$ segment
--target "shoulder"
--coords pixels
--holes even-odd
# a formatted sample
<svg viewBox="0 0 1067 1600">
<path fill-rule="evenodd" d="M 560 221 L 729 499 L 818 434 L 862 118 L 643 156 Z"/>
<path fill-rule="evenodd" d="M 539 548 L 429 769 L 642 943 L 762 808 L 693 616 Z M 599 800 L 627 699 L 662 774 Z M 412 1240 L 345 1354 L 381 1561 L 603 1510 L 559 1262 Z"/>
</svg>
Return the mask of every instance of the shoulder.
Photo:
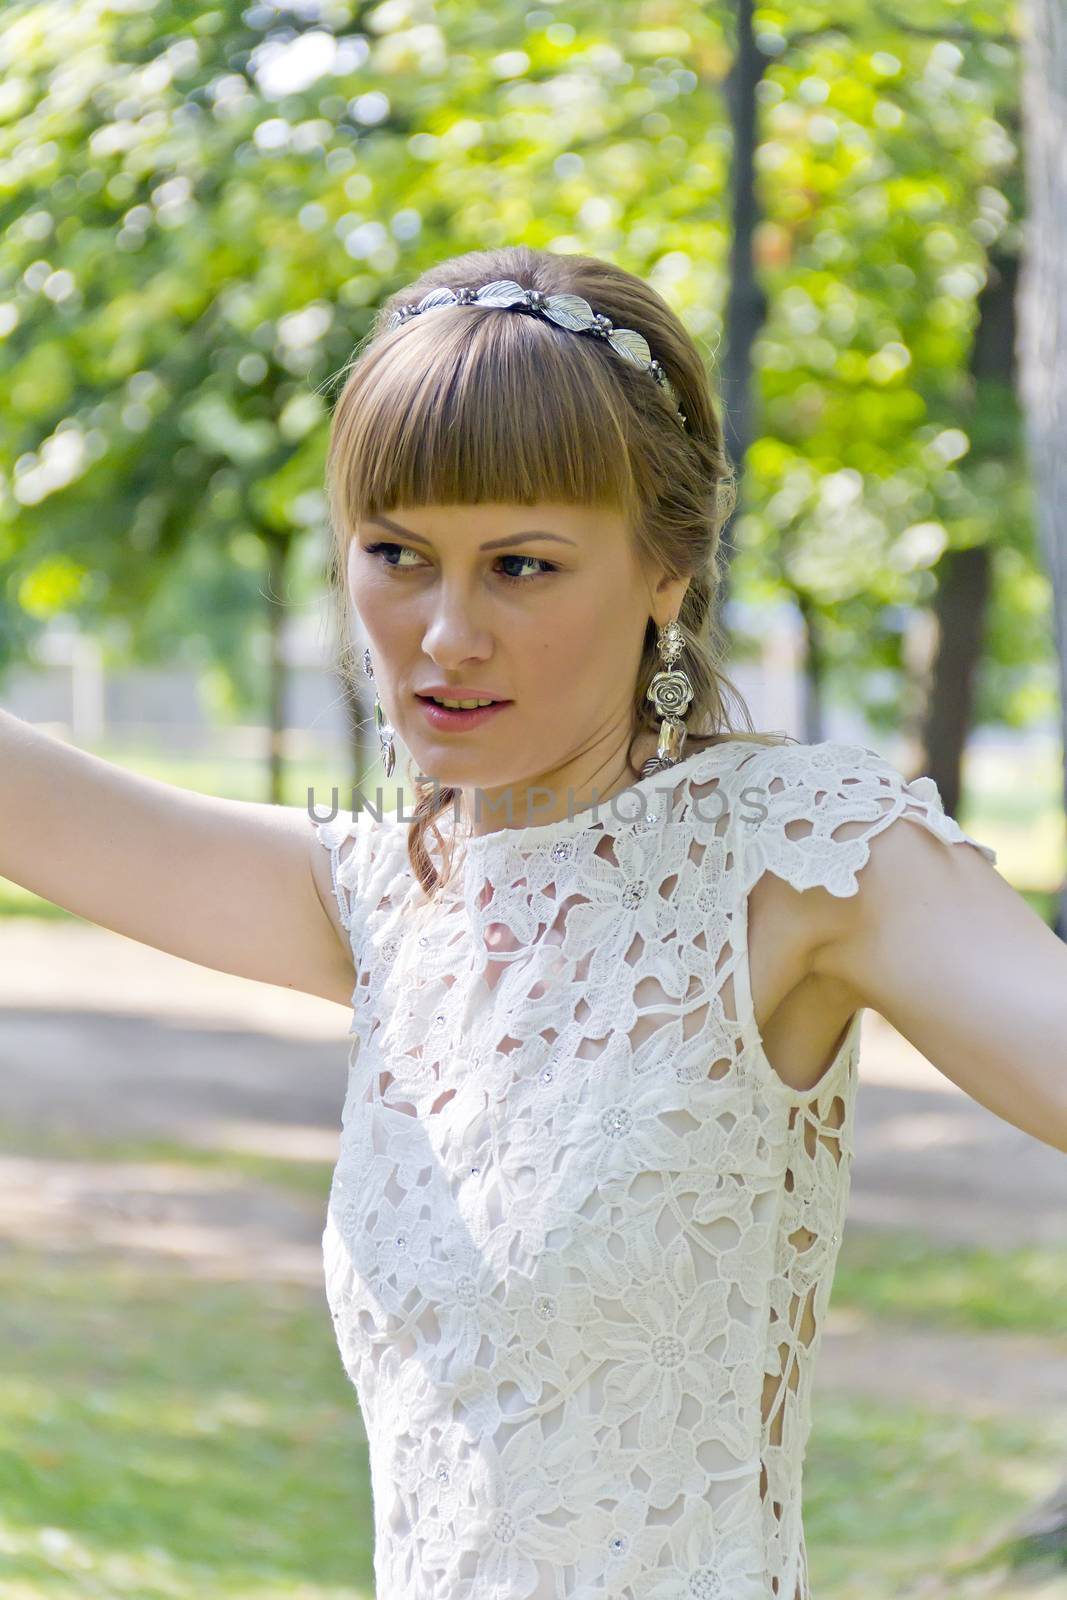
<svg viewBox="0 0 1067 1600">
<path fill-rule="evenodd" d="M 997 852 L 967 833 L 945 811 L 936 784 L 927 775 L 908 780 L 895 764 L 869 747 L 831 740 L 754 747 L 736 768 L 737 787 L 733 796 L 746 876 L 752 882 L 767 870 L 798 889 L 818 886 L 841 898 L 857 893 L 860 874 L 870 858 L 872 842 L 901 817 L 918 824 L 925 833 L 946 845 L 967 844 L 994 864 Z M 913 841 L 914 830 L 895 831 L 893 853 L 921 862 L 924 845 Z"/>
<path fill-rule="evenodd" d="M 368 806 L 354 810 L 337 810 L 332 816 L 320 819 L 309 810 L 308 815 L 313 834 L 328 855 L 331 883 L 343 926 L 351 931 L 359 908 L 365 909 L 384 894 L 392 884 L 407 868 L 407 826 L 387 813 L 380 814 Z"/>
</svg>

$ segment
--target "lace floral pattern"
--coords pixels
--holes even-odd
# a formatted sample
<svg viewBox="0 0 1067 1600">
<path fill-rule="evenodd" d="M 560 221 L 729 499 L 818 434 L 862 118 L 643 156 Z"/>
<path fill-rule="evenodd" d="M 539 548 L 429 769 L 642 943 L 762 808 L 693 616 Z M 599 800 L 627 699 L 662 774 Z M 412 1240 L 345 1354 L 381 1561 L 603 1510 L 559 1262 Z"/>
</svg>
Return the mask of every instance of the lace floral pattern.
<svg viewBox="0 0 1067 1600">
<path fill-rule="evenodd" d="M 860 1012 L 814 1089 L 792 1090 L 768 1062 L 752 1012 L 747 941 L 747 894 L 765 870 L 795 885 L 853 894 L 873 836 L 904 814 L 950 844 L 966 841 L 996 859 L 946 815 L 928 778 L 911 783 L 873 751 L 833 742 L 767 747 L 742 740 L 699 751 L 605 805 L 559 822 L 460 839 L 453 882 L 428 906 L 407 865 L 405 824 L 345 813 L 319 828 L 356 961 L 348 1084 L 323 1242 L 326 1291 L 342 1361 L 359 1397 L 371 1450 L 377 1600 L 810 1600 L 800 1495 L 813 1377 L 848 1202 Z M 834 839 L 846 819 L 870 823 L 861 838 Z"/>
</svg>

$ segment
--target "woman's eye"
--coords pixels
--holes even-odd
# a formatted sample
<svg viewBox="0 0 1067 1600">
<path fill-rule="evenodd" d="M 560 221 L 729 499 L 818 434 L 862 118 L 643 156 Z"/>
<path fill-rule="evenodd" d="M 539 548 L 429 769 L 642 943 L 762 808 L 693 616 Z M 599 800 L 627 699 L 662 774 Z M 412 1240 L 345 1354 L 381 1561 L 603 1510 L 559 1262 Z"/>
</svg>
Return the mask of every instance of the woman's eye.
<svg viewBox="0 0 1067 1600">
<path fill-rule="evenodd" d="M 513 582 L 528 582 L 537 577 L 558 570 L 554 564 L 541 558 L 511 553 L 497 558 L 502 563 L 515 563 L 540 570 L 522 572 L 504 571 L 501 575 L 505 580 Z M 417 552 L 394 542 L 380 541 L 363 548 L 366 554 L 375 556 L 394 569 L 411 570 L 410 563 L 402 569 L 399 559 L 393 559 L 391 552 L 406 553 L 417 556 Z"/>
<path fill-rule="evenodd" d="M 392 542 L 382 541 L 363 547 L 366 553 L 374 556 L 378 556 L 388 565 L 395 567 L 399 566 L 399 562 L 391 559 L 384 553 L 393 551 L 417 554 L 409 548 Z"/>
<path fill-rule="evenodd" d="M 501 561 L 531 564 L 535 567 L 540 567 L 542 572 L 536 571 L 524 574 L 504 572 L 503 577 L 517 581 L 524 581 L 539 576 L 544 572 L 549 572 L 557 570 L 553 564 L 540 558 L 536 558 L 523 555 L 510 554 L 500 557 Z"/>
</svg>

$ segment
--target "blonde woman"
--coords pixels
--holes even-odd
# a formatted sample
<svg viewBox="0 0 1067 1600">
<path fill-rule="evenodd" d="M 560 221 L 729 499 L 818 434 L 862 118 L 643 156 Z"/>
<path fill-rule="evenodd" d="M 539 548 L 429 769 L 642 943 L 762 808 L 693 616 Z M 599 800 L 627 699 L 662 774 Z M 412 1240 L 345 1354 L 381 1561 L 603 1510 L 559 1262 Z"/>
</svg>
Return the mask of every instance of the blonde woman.
<svg viewBox="0 0 1067 1600">
<path fill-rule="evenodd" d="M 402 740 L 418 800 L 412 817 L 389 817 L 389 790 L 331 815 L 209 798 L 138 777 L 1 717 L 0 872 L 84 917 L 193 961 L 352 1004 L 350 1073 L 323 1241 L 326 1288 L 343 1364 L 358 1392 L 370 1443 L 378 1600 L 809 1600 L 800 1494 L 814 1367 L 847 1209 L 861 1012 L 873 1006 L 967 1094 L 1032 1136 L 1067 1152 L 1067 952 L 995 869 L 995 854 L 945 815 L 936 788 L 861 747 L 731 729 L 716 612 L 720 531 L 732 501 L 728 462 L 699 351 L 674 313 L 646 283 L 605 261 L 512 247 L 446 261 L 383 306 L 335 404 L 327 473 L 340 597 L 362 620 L 387 773 Z"/>
</svg>

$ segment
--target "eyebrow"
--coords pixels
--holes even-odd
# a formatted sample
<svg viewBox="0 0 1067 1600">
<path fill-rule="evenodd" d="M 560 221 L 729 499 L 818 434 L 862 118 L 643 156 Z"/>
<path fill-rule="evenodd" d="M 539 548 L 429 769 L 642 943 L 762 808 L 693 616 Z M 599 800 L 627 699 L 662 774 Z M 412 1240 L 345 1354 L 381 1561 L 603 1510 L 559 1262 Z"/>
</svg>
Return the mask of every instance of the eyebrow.
<svg viewBox="0 0 1067 1600">
<path fill-rule="evenodd" d="M 492 550 L 533 539 L 546 540 L 574 545 L 575 541 L 551 532 L 540 530 L 530 530 L 483 543 L 478 548 L 483 551 Z M 366 522 L 380 526 L 418 542 L 428 545 L 432 542 L 423 536 L 405 528 L 382 514 L 365 518 Z"/>
</svg>

